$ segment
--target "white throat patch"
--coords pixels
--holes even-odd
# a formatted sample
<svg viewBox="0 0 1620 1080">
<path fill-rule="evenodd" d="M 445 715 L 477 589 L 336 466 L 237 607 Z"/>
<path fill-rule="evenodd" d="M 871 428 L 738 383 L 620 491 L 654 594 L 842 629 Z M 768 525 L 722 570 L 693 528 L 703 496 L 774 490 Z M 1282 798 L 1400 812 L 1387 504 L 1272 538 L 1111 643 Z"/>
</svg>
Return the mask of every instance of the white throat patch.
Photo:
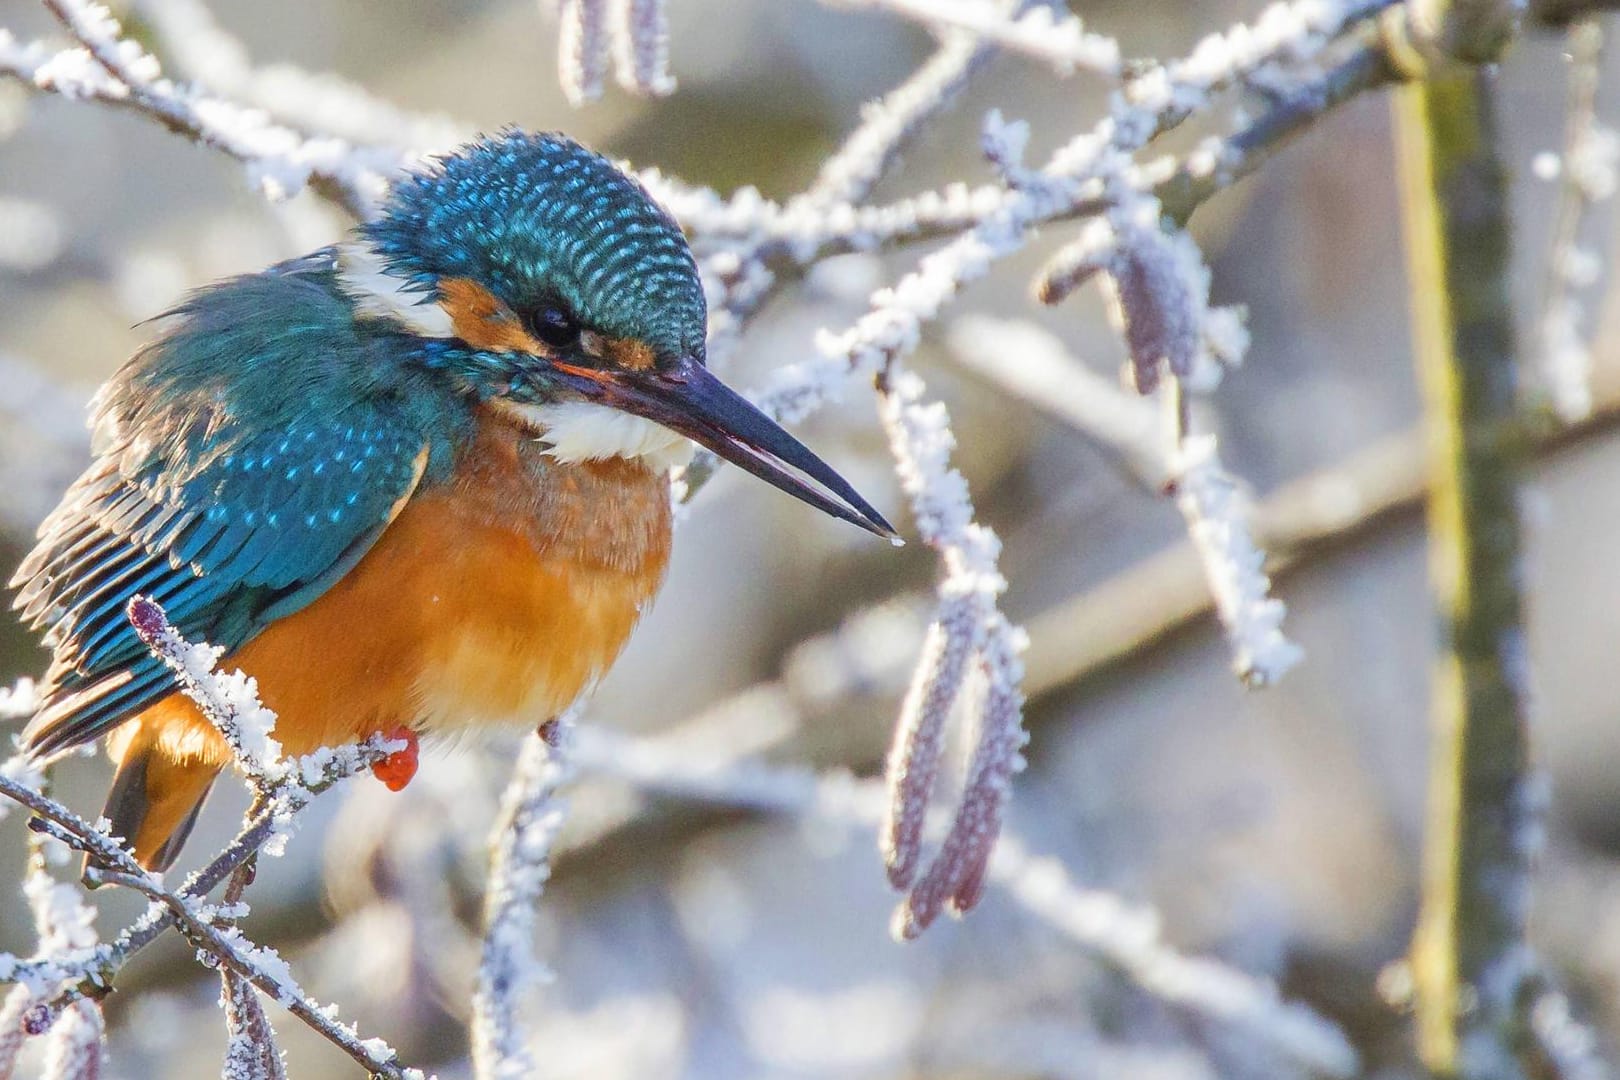
<svg viewBox="0 0 1620 1080">
<path fill-rule="evenodd" d="M 695 448 L 688 439 L 652 421 L 607 407 L 586 402 L 565 402 L 540 405 L 522 405 L 505 402 L 501 407 L 516 418 L 547 444 L 546 454 L 559 462 L 568 463 L 616 458 L 639 459 L 656 472 L 688 463 Z"/>
<path fill-rule="evenodd" d="M 440 304 L 418 291 L 410 290 L 406 280 L 388 273 L 379 257 L 367 244 L 347 243 L 339 247 L 337 260 L 340 285 L 353 301 L 360 314 L 401 323 L 419 336 L 450 339 L 454 334 L 451 317 Z"/>
</svg>

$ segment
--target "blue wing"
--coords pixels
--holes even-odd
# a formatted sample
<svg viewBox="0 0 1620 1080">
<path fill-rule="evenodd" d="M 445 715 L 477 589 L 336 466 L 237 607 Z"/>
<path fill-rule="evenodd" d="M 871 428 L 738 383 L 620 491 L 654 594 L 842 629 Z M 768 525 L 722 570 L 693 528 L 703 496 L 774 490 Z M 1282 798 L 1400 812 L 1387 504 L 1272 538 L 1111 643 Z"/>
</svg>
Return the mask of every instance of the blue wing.
<svg viewBox="0 0 1620 1080">
<path fill-rule="evenodd" d="M 179 326 L 133 359 L 103 393 L 98 419 L 99 457 L 40 528 L 39 542 L 13 579 L 25 620 L 45 632 L 55 656 L 45 678 L 45 704 L 24 735 L 30 749 L 41 754 L 92 740 L 173 690 L 169 674 L 143 647 L 124 615 L 128 600 L 140 594 L 162 604 L 181 633 L 234 651 L 275 620 L 312 602 L 363 557 L 431 466 L 445 458 L 395 342 L 359 326 L 319 262 L 229 282 L 197 297 L 179 311 Z"/>
</svg>

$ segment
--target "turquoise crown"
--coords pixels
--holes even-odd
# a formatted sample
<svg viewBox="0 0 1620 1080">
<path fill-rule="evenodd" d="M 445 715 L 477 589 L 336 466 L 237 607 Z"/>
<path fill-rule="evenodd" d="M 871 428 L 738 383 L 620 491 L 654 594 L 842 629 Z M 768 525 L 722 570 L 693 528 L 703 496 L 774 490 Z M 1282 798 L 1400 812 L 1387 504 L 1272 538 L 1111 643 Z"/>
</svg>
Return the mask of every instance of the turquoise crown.
<svg viewBox="0 0 1620 1080">
<path fill-rule="evenodd" d="M 694 261 L 680 228 L 638 183 L 604 158 L 563 135 L 507 131 L 463 146 L 396 182 L 381 217 L 360 229 L 391 270 L 425 292 L 433 291 L 441 278 L 467 278 L 480 283 L 518 312 L 561 302 L 585 325 L 609 336 L 646 342 L 659 362 L 703 357 L 707 308 Z"/>
</svg>

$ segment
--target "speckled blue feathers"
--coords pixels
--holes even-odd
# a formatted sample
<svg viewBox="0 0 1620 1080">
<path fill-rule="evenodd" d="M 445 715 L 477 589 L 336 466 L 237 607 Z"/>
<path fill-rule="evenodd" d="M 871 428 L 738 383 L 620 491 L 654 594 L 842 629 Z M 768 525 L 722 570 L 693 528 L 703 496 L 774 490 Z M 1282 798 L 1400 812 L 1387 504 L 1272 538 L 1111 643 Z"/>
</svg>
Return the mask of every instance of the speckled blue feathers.
<svg viewBox="0 0 1620 1080">
<path fill-rule="evenodd" d="M 613 337 L 646 342 L 660 361 L 703 356 L 707 307 L 692 257 L 677 225 L 636 182 L 605 159 L 561 135 L 510 131 L 472 144 L 397 183 L 382 217 L 361 229 L 393 273 L 430 292 L 439 279 L 467 278 L 478 282 L 519 312 L 550 300 L 561 300 L 585 323 Z"/>
<path fill-rule="evenodd" d="M 164 668 L 146 652 L 124 615 L 129 598 L 140 593 L 162 603 L 180 631 L 234 650 L 276 619 L 309 603 L 359 560 L 424 473 L 447 471 L 465 405 L 416 366 L 401 362 L 411 340 L 356 320 L 334 281 L 329 253 L 220 284 L 197 294 L 175 313 L 167 333 L 134 357 L 106 386 L 99 401 L 96 429 L 98 459 L 40 528 L 40 542 L 13 579 L 25 620 L 46 630 L 56 657 L 45 681 L 46 704 L 26 734 L 40 752 L 92 739 L 173 689 Z"/>
</svg>

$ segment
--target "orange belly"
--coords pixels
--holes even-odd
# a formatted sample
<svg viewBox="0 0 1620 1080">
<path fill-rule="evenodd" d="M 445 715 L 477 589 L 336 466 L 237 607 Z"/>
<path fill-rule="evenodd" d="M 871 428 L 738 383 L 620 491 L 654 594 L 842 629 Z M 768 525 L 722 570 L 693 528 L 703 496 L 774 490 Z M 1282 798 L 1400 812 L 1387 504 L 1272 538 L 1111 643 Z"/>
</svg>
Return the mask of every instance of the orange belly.
<svg viewBox="0 0 1620 1080">
<path fill-rule="evenodd" d="M 564 466 L 540 462 L 520 434 L 492 421 L 451 481 L 416 494 L 356 567 L 308 607 L 273 624 L 224 662 L 256 678 L 263 703 L 278 714 L 275 736 L 288 754 L 302 754 L 404 725 L 426 735 L 492 724 L 537 724 L 558 712 L 606 672 L 625 644 L 641 612 L 660 586 L 668 560 L 670 524 L 666 481 L 638 464 L 615 461 Z M 113 756 L 141 729 L 168 760 L 220 766 L 228 761 L 228 749 L 186 698 L 176 694 L 152 707 L 113 737 Z"/>
</svg>

